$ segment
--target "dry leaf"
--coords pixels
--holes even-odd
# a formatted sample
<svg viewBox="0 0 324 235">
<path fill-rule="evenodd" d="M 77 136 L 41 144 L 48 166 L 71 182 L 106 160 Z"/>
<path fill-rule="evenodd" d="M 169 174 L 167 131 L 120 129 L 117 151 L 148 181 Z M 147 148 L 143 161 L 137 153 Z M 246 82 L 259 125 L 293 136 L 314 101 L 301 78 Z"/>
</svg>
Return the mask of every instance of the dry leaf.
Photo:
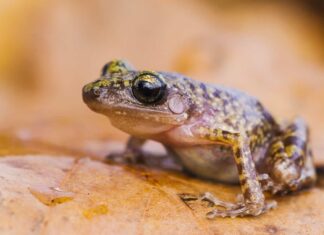
<svg viewBox="0 0 324 235">
<path fill-rule="evenodd" d="M 239 192 L 238 187 L 212 183 L 186 177 L 180 174 L 137 167 L 110 165 L 86 158 L 78 159 L 67 156 L 58 157 L 47 155 L 6 156 L 0 159 L 0 174 L 1 196 L 0 225 L 1 231 L 14 234 L 26 234 L 30 233 L 43 234 L 320 234 L 324 232 L 323 197 L 323 188 L 317 188 L 295 195 L 278 198 L 279 204 L 278 208 L 262 216 L 253 218 L 222 219 L 208 220 L 205 215 L 209 208 L 199 202 L 192 202 L 190 208 L 179 199 L 178 193 L 200 193 L 208 190 L 221 198 L 234 200 L 235 194 Z"/>
</svg>

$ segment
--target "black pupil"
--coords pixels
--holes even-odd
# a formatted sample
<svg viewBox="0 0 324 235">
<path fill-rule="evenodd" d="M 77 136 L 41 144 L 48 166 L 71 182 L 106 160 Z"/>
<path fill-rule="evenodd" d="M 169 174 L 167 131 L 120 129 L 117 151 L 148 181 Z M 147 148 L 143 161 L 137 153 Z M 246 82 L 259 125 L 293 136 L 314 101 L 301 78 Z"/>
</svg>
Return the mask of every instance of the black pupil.
<svg viewBox="0 0 324 235">
<path fill-rule="evenodd" d="M 165 87 L 165 86 L 161 80 L 157 78 L 151 79 L 148 81 L 140 77 L 134 80 L 133 93 L 136 99 L 143 103 L 151 104 L 159 101 L 163 98 Z"/>
<path fill-rule="evenodd" d="M 138 88 L 142 95 L 143 96 L 148 98 L 152 98 L 157 96 L 159 93 L 161 86 L 160 88 L 159 84 L 156 84 L 145 81 L 139 81 L 138 84 Z"/>
</svg>

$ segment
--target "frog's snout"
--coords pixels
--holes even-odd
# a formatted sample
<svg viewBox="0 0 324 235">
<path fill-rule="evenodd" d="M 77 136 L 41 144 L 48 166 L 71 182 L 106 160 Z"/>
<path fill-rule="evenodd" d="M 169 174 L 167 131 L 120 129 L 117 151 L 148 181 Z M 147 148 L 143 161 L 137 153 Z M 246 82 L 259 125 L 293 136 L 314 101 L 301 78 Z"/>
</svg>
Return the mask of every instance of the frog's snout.
<svg viewBox="0 0 324 235">
<path fill-rule="evenodd" d="M 82 91 L 83 101 L 86 103 L 92 102 L 96 100 L 100 95 L 100 90 L 99 90 L 100 88 L 99 87 L 95 87 L 88 85 L 87 85 L 83 87 Z"/>
</svg>

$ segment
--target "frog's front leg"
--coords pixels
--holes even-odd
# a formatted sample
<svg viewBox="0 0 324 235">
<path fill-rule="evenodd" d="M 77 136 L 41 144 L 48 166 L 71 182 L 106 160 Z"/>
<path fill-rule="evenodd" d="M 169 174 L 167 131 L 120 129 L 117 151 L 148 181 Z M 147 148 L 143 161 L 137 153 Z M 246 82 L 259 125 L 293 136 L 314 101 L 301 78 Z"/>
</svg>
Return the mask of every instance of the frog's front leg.
<svg viewBox="0 0 324 235">
<path fill-rule="evenodd" d="M 126 147 L 123 152 L 117 153 L 112 153 L 107 156 L 106 159 L 115 163 L 121 163 L 142 164 L 148 166 L 162 169 L 175 170 L 182 170 L 181 164 L 175 153 L 171 149 L 164 145 L 165 151 L 166 149 L 167 154 L 161 153 L 163 154 L 158 154 L 148 153 L 143 150 L 143 147 L 147 140 L 145 139 L 139 138 L 132 136 L 130 136 L 127 142 Z"/>
<path fill-rule="evenodd" d="M 227 205 L 224 210 L 215 209 L 207 214 L 207 218 L 213 218 L 218 216 L 225 217 L 231 217 L 251 215 L 256 216 L 270 209 L 276 205 L 274 202 L 266 203 L 264 195 L 261 186 L 259 182 L 255 166 L 252 157 L 248 141 L 249 140 L 239 133 L 234 133 L 217 129 L 215 130 L 210 130 L 207 128 L 199 128 L 199 133 L 200 137 L 210 140 L 218 144 L 226 144 L 232 146 L 234 157 L 238 172 L 240 185 L 242 191 L 243 199 L 238 201 L 236 204 L 228 203 L 223 203 L 223 205 Z M 208 200 L 213 203 L 216 200 Z M 204 197 L 205 201 L 206 197 Z"/>
<path fill-rule="evenodd" d="M 120 153 L 112 153 L 107 156 L 107 160 L 109 161 L 110 160 L 114 162 L 118 162 L 123 163 L 121 162 L 134 163 L 141 163 L 143 154 L 142 153 L 142 148 L 146 141 L 147 140 L 139 138 L 132 136 L 128 138 L 128 140 L 124 151 Z"/>
</svg>

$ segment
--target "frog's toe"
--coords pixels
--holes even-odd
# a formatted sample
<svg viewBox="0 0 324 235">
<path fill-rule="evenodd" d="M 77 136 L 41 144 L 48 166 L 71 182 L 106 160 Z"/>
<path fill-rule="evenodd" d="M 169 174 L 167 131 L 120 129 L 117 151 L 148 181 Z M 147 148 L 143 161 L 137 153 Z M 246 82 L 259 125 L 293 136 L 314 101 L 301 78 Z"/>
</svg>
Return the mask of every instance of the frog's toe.
<svg viewBox="0 0 324 235">
<path fill-rule="evenodd" d="M 237 207 L 237 205 L 232 203 L 223 201 L 214 196 L 213 194 L 209 192 L 205 192 L 200 196 L 200 200 L 205 201 L 207 201 L 209 204 L 209 206 L 219 206 L 228 209 L 232 209 Z"/>
<path fill-rule="evenodd" d="M 265 203 L 263 207 L 257 209 L 255 205 L 251 204 L 240 204 L 240 203 L 233 205 L 235 206 L 231 209 L 219 210 L 221 209 L 214 209 L 206 214 L 207 219 L 213 219 L 217 217 L 231 217 L 231 218 L 247 216 L 257 216 L 264 213 L 269 210 L 275 208 L 277 204 L 275 201 L 270 201 Z"/>
<path fill-rule="evenodd" d="M 247 208 L 246 207 L 243 207 L 235 209 L 222 210 L 218 209 L 214 209 L 206 214 L 206 217 L 209 219 L 213 219 L 217 217 L 229 217 L 234 218 L 238 216 L 245 216 Z"/>
<path fill-rule="evenodd" d="M 116 153 L 112 153 L 106 156 L 106 160 L 111 162 L 118 163 L 129 163 L 133 164 L 140 163 L 141 161 L 141 153 L 136 152 L 132 151 L 123 151 L 125 152 Z"/>
<path fill-rule="evenodd" d="M 123 153 L 111 153 L 107 155 L 106 155 L 105 159 L 107 162 L 120 163 L 124 163 L 126 162 L 124 157 Z"/>
</svg>

